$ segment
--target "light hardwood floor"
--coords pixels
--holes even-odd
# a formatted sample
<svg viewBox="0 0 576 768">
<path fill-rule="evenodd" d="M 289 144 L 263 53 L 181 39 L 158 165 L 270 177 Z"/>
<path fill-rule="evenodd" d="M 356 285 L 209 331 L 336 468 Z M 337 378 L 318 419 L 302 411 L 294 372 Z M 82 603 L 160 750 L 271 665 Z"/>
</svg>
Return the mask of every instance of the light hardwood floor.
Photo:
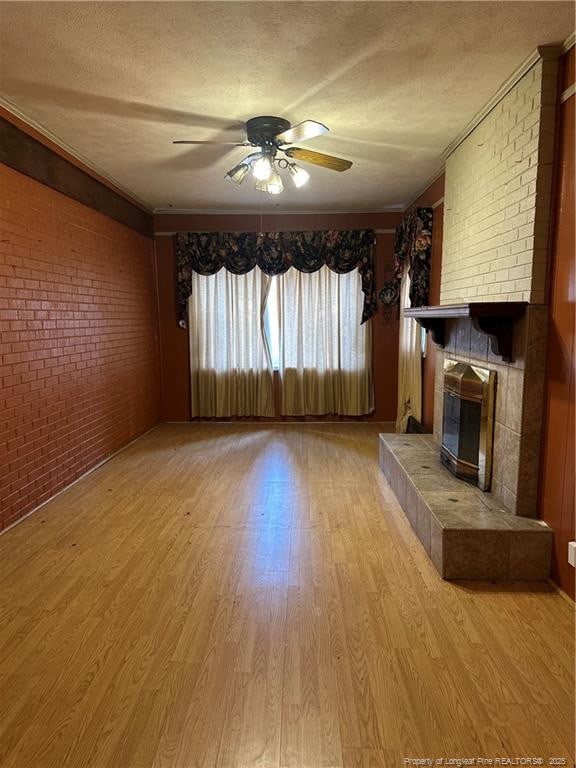
<svg viewBox="0 0 576 768">
<path fill-rule="evenodd" d="M 402 766 L 405 758 L 562 757 L 572 766 L 574 731 L 574 617 L 572 606 L 547 584 L 454 584 L 441 581 L 404 517 L 377 465 L 377 424 L 162 425 L 0 538 L 0 767 L 7 768 L 194 768 L 231 767 L 366 768 Z"/>
</svg>

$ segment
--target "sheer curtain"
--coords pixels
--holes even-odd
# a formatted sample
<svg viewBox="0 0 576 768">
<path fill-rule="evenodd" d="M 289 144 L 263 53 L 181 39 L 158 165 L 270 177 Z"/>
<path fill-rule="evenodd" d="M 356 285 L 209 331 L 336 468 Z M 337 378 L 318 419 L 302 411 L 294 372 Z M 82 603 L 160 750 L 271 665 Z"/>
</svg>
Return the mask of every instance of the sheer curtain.
<svg viewBox="0 0 576 768">
<path fill-rule="evenodd" d="M 246 274 L 236 275 L 225 269 L 208 276 L 192 273 L 192 292 L 188 303 L 191 376 L 191 417 L 274 416 L 272 374 L 263 328 L 263 316 L 271 279 L 257 267 Z"/>
<path fill-rule="evenodd" d="M 278 277 L 280 328 L 280 371 L 282 382 L 282 415 L 305 415 L 338 414 L 355 416 L 369 413 L 374 409 L 371 358 L 371 320 L 361 325 L 363 297 L 360 272 L 355 269 L 345 274 L 336 274 L 325 265 L 316 273 L 303 273 L 293 268 Z"/>
<path fill-rule="evenodd" d="M 398 368 L 398 398 L 396 431 L 402 433 L 406 431 L 409 416 L 421 421 L 421 401 L 422 379 L 421 373 L 422 359 L 422 336 L 421 329 L 416 320 L 404 316 L 404 309 L 410 306 L 409 294 L 410 290 L 410 279 L 408 273 L 408 267 L 406 267 L 402 278 L 400 298 L 399 353 Z"/>
</svg>

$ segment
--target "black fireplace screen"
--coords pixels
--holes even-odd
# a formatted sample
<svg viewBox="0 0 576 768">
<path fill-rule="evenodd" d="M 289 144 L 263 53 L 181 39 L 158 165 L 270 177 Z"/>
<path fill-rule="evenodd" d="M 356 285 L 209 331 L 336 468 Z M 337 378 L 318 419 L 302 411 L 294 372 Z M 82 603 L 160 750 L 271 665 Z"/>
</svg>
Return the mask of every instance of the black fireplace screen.
<svg viewBox="0 0 576 768">
<path fill-rule="evenodd" d="M 462 362 L 444 360 L 444 390 L 442 442 L 440 456 L 443 463 L 457 476 L 469 482 L 477 484 L 484 490 L 489 490 L 491 474 L 493 423 L 495 384 L 495 372 Z"/>
<path fill-rule="evenodd" d="M 480 403 L 462 399 L 457 395 L 451 392 L 446 392 L 444 400 L 443 435 L 442 444 L 456 459 L 478 467 L 479 458 L 480 436 L 482 408 Z"/>
</svg>

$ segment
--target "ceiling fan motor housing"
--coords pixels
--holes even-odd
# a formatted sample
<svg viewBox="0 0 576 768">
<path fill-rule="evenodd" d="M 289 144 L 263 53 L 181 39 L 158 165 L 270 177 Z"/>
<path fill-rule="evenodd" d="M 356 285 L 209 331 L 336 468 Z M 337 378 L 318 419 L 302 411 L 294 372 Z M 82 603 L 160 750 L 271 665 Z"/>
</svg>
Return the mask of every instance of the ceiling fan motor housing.
<svg viewBox="0 0 576 768">
<path fill-rule="evenodd" d="M 290 128 L 291 126 L 290 122 L 282 118 L 274 116 L 260 116 L 249 119 L 246 124 L 246 129 L 248 141 L 255 146 L 272 145 L 276 136 Z"/>
</svg>

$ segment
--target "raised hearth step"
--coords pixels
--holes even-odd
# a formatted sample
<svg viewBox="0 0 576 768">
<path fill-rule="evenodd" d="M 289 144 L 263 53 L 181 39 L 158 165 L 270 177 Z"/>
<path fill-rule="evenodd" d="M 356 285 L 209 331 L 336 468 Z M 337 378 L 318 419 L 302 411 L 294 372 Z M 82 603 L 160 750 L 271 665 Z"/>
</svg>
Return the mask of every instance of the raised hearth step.
<svg viewBox="0 0 576 768">
<path fill-rule="evenodd" d="M 542 521 L 518 516 L 511 513 L 493 496 L 455 477 L 440 462 L 438 446 L 431 435 L 395 434 L 380 434 L 380 465 L 409 521 L 442 577 L 449 580 L 544 580 L 549 576 L 552 547 L 553 530 Z"/>
</svg>

